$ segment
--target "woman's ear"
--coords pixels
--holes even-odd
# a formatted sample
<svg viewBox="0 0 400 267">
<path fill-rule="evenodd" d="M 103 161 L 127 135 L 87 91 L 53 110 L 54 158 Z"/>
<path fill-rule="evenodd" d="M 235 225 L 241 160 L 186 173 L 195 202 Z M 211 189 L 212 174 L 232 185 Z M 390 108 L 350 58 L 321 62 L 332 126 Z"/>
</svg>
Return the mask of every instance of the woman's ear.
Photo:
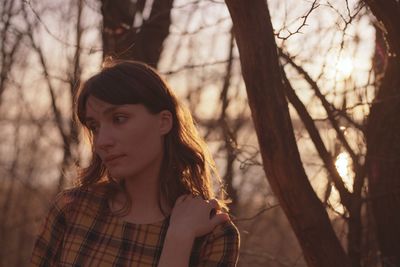
<svg viewBox="0 0 400 267">
<path fill-rule="evenodd" d="M 168 110 L 164 110 L 159 113 L 160 123 L 160 133 L 164 135 L 168 134 L 171 129 L 172 129 L 173 123 L 173 118 L 172 113 Z"/>
</svg>

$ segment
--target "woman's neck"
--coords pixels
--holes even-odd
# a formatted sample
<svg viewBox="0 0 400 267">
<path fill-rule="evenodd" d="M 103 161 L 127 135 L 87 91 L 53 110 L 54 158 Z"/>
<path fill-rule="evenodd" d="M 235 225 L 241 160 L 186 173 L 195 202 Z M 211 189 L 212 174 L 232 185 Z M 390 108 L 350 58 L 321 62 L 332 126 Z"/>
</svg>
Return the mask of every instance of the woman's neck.
<svg viewBox="0 0 400 267">
<path fill-rule="evenodd" d="M 159 187 L 159 172 L 155 172 L 149 173 L 140 177 L 129 178 L 124 180 L 124 187 L 132 202 L 129 213 L 122 218 L 129 222 L 141 224 L 151 223 L 161 221 L 165 216 L 161 210 L 162 206 L 163 211 L 168 214 L 169 210 L 167 206 L 167 202 L 160 196 Z M 121 207 L 125 204 L 126 198 L 122 192 L 119 192 L 116 196 L 112 204 L 116 209 Z"/>
</svg>

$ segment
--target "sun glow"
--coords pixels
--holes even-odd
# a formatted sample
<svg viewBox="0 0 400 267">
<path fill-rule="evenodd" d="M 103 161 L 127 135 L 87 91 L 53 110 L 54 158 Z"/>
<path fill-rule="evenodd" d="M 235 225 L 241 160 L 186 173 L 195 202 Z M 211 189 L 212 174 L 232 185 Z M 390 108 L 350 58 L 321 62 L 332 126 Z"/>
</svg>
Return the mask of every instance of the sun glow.
<svg viewBox="0 0 400 267">
<path fill-rule="evenodd" d="M 346 78 L 350 76 L 352 73 L 354 68 L 354 64 L 352 59 L 348 57 L 343 57 L 339 59 L 336 65 L 336 67 L 338 71 L 341 75 L 342 76 Z"/>
<path fill-rule="evenodd" d="M 353 191 L 353 180 L 351 166 L 351 161 L 350 157 L 347 153 L 343 152 L 337 156 L 336 160 L 335 165 L 347 189 L 351 192 Z"/>
<path fill-rule="evenodd" d="M 349 55 L 338 55 L 335 53 L 331 53 L 327 55 L 327 62 L 329 63 L 329 67 L 326 71 L 327 77 L 336 79 L 336 81 L 340 81 L 348 79 L 352 75 L 356 72 L 356 58 L 353 57 Z"/>
<path fill-rule="evenodd" d="M 345 186 L 350 192 L 353 192 L 353 173 L 352 169 L 350 156 L 345 152 L 341 152 L 337 157 L 335 163 L 336 168 L 338 171 L 339 175 L 340 175 Z M 334 210 L 340 214 L 344 214 L 345 210 L 343 205 L 341 203 L 339 193 L 336 188 L 332 185 L 331 190 L 332 188 L 331 193 L 329 197 L 329 202 Z"/>
</svg>

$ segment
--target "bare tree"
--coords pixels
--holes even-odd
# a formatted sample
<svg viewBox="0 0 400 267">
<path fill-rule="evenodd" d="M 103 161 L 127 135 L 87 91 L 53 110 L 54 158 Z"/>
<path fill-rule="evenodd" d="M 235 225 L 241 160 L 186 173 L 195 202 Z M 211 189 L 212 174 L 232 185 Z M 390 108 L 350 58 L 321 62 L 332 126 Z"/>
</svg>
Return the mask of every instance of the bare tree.
<svg viewBox="0 0 400 267">
<path fill-rule="evenodd" d="M 31 42 L 31 46 L 36 53 L 38 57 L 49 92 L 51 99 L 51 106 L 57 127 L 63 143 L 63 158 L 60 167 L 61 171 L 58 180 L 58 185 L 57 192 L 63 188 L 65 184 L 65 176 L 64 171 L 71 167 L 72 159 L 75 157 L 72 152 L 78 144 L 78 131 L 71 115 L 68 119 L 67 127 L 65 126 L 64 117 L 60 108 L 57 103 L 57 99 L 55 87 L 51 77 L 50 72 L 45 53 L 41 47 L 36 43 L 34 35 L 33 25 L 29 23 L 27 12 L 24 6 L 23 9 L 26 21 L 28 22 L 28 29 L 27 34 Z M 77 89 L 78 83 L 80 79 L 80 62 L 81 44 L 80 44 L 82 32 L 81 19 L 83 0 L 77 0 L 77 2 L 72 4 L 77 7 L 76 39 L 75 51 L 71 66 L 71 71 L 68 75 L 68 80 L 70 88 L 70 93 L 69 97 L 71 102 L 71 110 L 73 110 L 73 101 L 71 101 Z"/>
<path fill-rule="evenodd" d="M 23 34 L 14 30 L 16 29 L 13 26 L 13 21 L 17 15 L 20 11 L 20 7 L 17 1 L 8 0 L 4 0 L 1 4 L 0 11 L 0 36 L 1 40 L 0 45 L 0 105 L 2 101 L 2 95 L 7 86 L 7 82 L 11 71 L 16 61 L 16 56 L 20 46 Z"/>
<path fill-rule="evenodd" d="M 2 52 L 18 51 L 15 45 L 11 51 L 11 46 L 18 36 L 25 37 L 19 39 L 18 47 L 23 53 L 14 53 L 12 58 L 9 54 L 3 62 L 5 77 L 3 85 L 7 88 L 7 102 L 2 103 L 2 109 L 0 113 L 2 151 L 0 161 L 0 170 L 5 179 L 1 181 L 0 190 L 5 193 L 1 200 L 0 240 L 4 249 L 0 256 L 0 265 L 9 266 L 26 266 L 29 259 L 35 231 L 34 227 L 37 222 L 42 219 L 38 214 L 44 212 L 49 202 L 49 198 L 68 184 L 67 173 L 71 168 L 73 158 L 78 158 L 77 148 L 78 144 L 77 131 L 71 115 L 72 105 L 72 97 L 77 87 L 81 74 L 81 62 L 80 58 L 82 54 L 81 37 L 84 30 L 81 21 L 83 6 L 83 0 L 77 0 L 70 3 L 71 12 L 76 19 L 76 35 L 72 37 L 76 41 L 70 43 L 51 32 L 41 16 L 52 7 L 46 3 L 37 5 L 28 1 L 6 1 L 5 5 L 13 4 L 12 12 L 8 17 L 12 20 L 2 38 L 6 38 Z M 70 59 L 65 60 L 66 64 L 59 59 L 57 69 L 53 68 L 52 52 L 47 49 L 48 40 L 43 43 L 43 29 L 50 39 L 54 39 L 67 49 L 75 50 Z M 10 127 L 16 130 L 8 137 L 7 131 Z M 64 67 L 66 71 L 59 76 L 56 72 Z M 44 75 L 35 80 L 35 71 Z M 52 181 L 57 181 L 54 188 L 48 188 Z M 43 112 L 43 107 L 47 104 L 51 107 Z M 30 98 L 28 94 L 35 95 L 35 102 Z M 49 91 L 43 94 L 43 87 Z M 69 108 L 64 104 L 69 102 Z M 7 138 L 2 139 L 5 133 Z M 47 102 L 46 93 L 49 97 Z"/>
<path fill-rule="evenodd" d="M 133 59 L 145 62 L 156 68 L 162 51 L 163 43 L 169 33 L 169 27 L 171 23 L 170 13 L 172 8 L 173 0 L 153 0 L 155 1 L 143 0 L 134 1 L 124 0 L 113 1 L 107 0 L 102 0 L 103 30 L 103 56 L 113 56 L 117 58 Z"/>
<path fill-rule="evenodd" d="M 316 196 L 307 178 L 302 165 L 296 143 L 284 93 L 284 83 L 282 83 L 282 71 L 280 66 L 272 27 L 267 4 L 263 1 L 253 1 L 250 8 L 244 1 L 236 0 L 226 0 L 232 18 L 235 34 L 239 49 L 243 75 L 246 85 L 251 110 L 258 138 L 265 171 L 271 186 L 286 214 L 298 238 L 306 260 L 309 266 L 350 266 L 348 259 L 337 238 L 332 228 L 328 217 L 321 203 Z"/>
<path fill-rule="evenodd" d="M 332 182 L 339 193 L 341 202 L 348 212 L 348 233 L 347 237 L 348 243 L 348 254 L 353 266 L 361 266 L 362 227 L 361 216 L 361 210 L 363 198 L 362 191 L 366 174 L 365 171 L 365 165 L 360 163 L 359 158 L 361 157 L 351 147 L 343 132 L 340 128 L 339 121 L 335 116 L 333 107 L 321 92 L 317 84 L 303 68 L 294 63 L 292 58 L 285 54 L 280 49 L 282 57 L 290 63 L 309 83 L 324 107 L 330 122 L 337 135 L 340 143 L 344 146 L 352 157 L 354 164 L 353 169 L 355 174 L 353 192 L 350 192 L 346 187 L 343 180 L 338 171 L 335 165 L 335 160 L 326 147 L 323 141 L 319 131 L 305 106 L 296 94 L 288 79 L 284 76 L 285 86 L 285 91 L 289 101 L 293 105 L 304 124 L 318 152 L 319 156 L 322 160 Z"/>
<path fill-rule="evenodd" d="M 378 23 L 383 32 L 388 45 L 387 52 L 387 63 L 385 67 L 384 76 L 379 83 L 377 90 L 377 94 L 372 104 L 367 126 L 367 154 L 369 195 L 369 199 L 376 224 L 376 228 L 378 240 L 384 266 L 400 266 L 400 227 L 400 214 L 396 211 L 400 210 L 400 133 L 400 52 L 400 5 L 399 1 L 391 0 L 380 1 L 364 0 L 378 20 Z"/>
<path fill-rule="evenodd" d="M 231 36 L 231 19 L 223 1 L 175 1 L 171 11 L 159 12 L 154 3 L 169 5 L 169 1 L 119 1 L 77 0 L 70 1 L 69 8 L 61 9 L 57 6 L 66 4 L 61 1 L 22 1 L 27 9 L 29 21 L 21 18 L 19 1 L 4 1 L 8 5 L 13 4 L 17 20 L 12 19 L 6 32 L 5 53 L 10 54 L 16 37 L 22 36 L 14 53 L 12 69 L 7 69 L 2 98 L 8 97 L 0 106 L 0 141 L 1 145 L 0 172 L 6 179 L 0 181 L 1 202 L 0 243 L 9 245 L 0 256 L 2 263 L 8 266 L 18 262 L 15 254 L 18 248 L 28 249 L 21 240 L 33 239 L 31 227 L 41 219 L 38 213 L 44 211 L 51 195 L 71 181 L 67 177 L 77 151 L 82 154 L 83 146 L 74 145 L 77 134 L 70 116 L 71 98 L 80 79 L 96 69 L 104 56 L 139 59 L 158 67 L 190 107 L 216 158 L 234 203 L 243 242 L 240 266 L 304 266 L 302 253 L 281 208 L 288 210 L 285 205 L 280 206 L 265 177 L 241 74 L 237 47 Z M 262 135 L 273 140 L 281 131 L 289 131 L 288 116 L 285 110 L 288 104 L 281 99 L 283 91 L 296 113 L 291 114 L 294 133 L 308 178 L 315 190 L 302 191 L 294 185 L 299 181 L 306 183 L 301 170 L 288 177 L 287 173 L 298 167 L 296 151 L 275 154 L 278 159 L 293 162 L 293 166 L 267 167 L 276 172 L 268 176 L 288 178 L 271 183 L 275 193 L 277 186 L 288 186 L 287 191 L 281 189 L 283 203 L 295 203 L 293 220 L 301 221 L 303 214 L 299 210 L 306 207 L 295 199 L 309 193 L 317 194 L 330 219 L 337 236 L 347 251 L 352 266 L 376 267 L 378 258 L 369 213 L 376 198 L 379 207 L 394 205 L 396 195 L 384 205 L 379 197 L 372 195 L 371 181 L 364 183 L 369 160 L 364 162 L 366 147 L 365 143 L 366 121 L 374 92 L 384 81 L 371 72 L 368 81 L 363 80 L 363 84 L 355 84 L 356 71 L 341 81 L 333 52 L 343 55 L 353 49 L 365 59 L 371 56 L 362 52 L 362 44 L 374 44 L 373 38 L 365 39 L 370 29 L 360 20 L 370 22 L 369 13 L 359 5 L 351 6 L 352 1 L 304 2 L 286 0 L 269 2 L 273 23 L 278 26 L 275 35 L 285 73 L 277 66 L 270 37 L 267 48 L 271 57 L 258 56 L 254 67 L 256 71 L 268 70 L 269 76 L 254 75 L 268 79 L 268 89 L 279 88 L 273 99 L 279 99 L 264 109 L 275 107 L 273 115 L 265 115 L 266 120 L 272 117 L 279 127 L 269 128 Z M 347 154 L 351 175 L 339 175 L 336 164 L 338 154 Z M 34 210 L 17 201 L 32 192 L 32 202 L 40 202 Z M 315 234 L 312 223 L 295 228 L 297 233 Z M 369 145 L 379 149 L 380 135 L 377 131 Z M 259 34 L 252 45 L 260 44 L 268 35 Z M 326 10 L 334 19 L 328 23 L 321 18 Z M 49 188 L 43 179 L 60 179 Z M 396 232 L 388 227 L 377 224 L 387 234 Z M 279 145 L 267 147 L 276 152 L 284 146 L 283 141 Z M 102 56 L 101 36 L 107 38 Z M 273 58 L 273 64 L 267 68 L 263 64 Z M 268 22 L 271 18 L 265 17 L 258 25 Z M 261 92 L 257 97 L 260 102 L 264 100 Z M 390 256 L 383 256 L 386 263 L 390 262 Z M 387 216 L 397 216 L 386 209 Z M 386 28 L 377 23 L 380 30 L 384 32 Z M 264 50 L 260 45 L 252 51 Z M 0 25 L 5 27 L 6 15 Z M 281 134 L 281 139 L 293 137 Z M 379 183 L 389 180 L 378 178 Z M 371 194 L 367 199 L 367 186 Z M 333 68 L 334 75 L 328 77 Z M 242 9 L 255 8 L 251 5 Z"/>
</svg>

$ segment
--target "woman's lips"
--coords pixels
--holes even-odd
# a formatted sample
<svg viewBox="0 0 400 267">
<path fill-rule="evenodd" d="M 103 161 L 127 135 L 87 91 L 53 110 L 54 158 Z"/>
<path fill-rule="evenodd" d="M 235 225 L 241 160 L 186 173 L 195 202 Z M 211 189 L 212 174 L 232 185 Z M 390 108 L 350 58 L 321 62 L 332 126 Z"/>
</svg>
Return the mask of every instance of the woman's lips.
<svg viewBox="0 0 400 267">
<path fill-rule="evenodd" d="M 108 164 L 116 162 L 117 160 L 125 156 L 123 155 L 108 155 L 110 156 L 106 156 L 104 160 L 105 163 Z"/>
</svg>

